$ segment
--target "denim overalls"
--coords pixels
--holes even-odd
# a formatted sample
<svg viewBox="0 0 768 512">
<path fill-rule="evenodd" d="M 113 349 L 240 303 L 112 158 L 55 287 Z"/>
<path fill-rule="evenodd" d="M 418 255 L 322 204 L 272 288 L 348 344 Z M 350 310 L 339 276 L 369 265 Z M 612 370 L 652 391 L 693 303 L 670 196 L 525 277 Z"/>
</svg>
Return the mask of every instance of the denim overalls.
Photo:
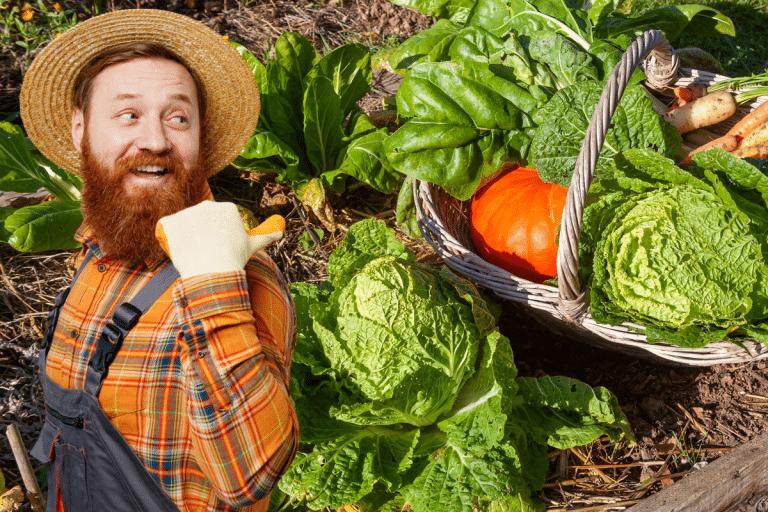
<svg viewBox="0 0 768 512">
<path fill-rule="evenodd" d="M 88 365 L 83 389 L 64 389 L 46 376 L 46 361 L 60 311 L 71 288 L 66 289 L 57 297 L 53 310 L 49 313 L 44 345 L 40 352 L 38 363 L 46 404 L 45 424 L 31 454 L 39 461 L 48 465 L 48 494 L 46 512 L 56 512 L 57 490 L 60 489 L 65 512 L 131 512 L 178 511 L 177 507 L 146 469 L 133 450 L 103 412 L 97 399 L 104 379 L 125 335 L 137 323 L 139 318 L 179 276 L 175 268 L 169 261 L 136 295 L 131 301 L 118 306 L 99 336 L 96 350 Z M 91 258 L 92 253 L 89 249 L 74 279 L 74 283 Z"/>
</svg>

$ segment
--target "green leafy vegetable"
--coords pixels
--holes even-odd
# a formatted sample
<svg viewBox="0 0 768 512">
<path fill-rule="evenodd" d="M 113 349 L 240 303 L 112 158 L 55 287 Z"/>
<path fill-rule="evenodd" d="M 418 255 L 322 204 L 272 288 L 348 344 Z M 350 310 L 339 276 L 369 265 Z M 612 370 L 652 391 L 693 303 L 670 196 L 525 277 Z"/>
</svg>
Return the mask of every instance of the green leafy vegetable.
<svg viewBox="0 0 768 512">
<path fill-rule="evenodd" d="M 768 315 L 766 294 L 765 235 L 768 230 L 767 190 L 768 178 L 746 162 L 741 162 L 720 149 L 696 155 L 694 175 L 681 170 L 670 160 L 649 150 L 631 149 L 616 158 L 615 178 L 601 181 L 600 187 L 607 193 L 585 211 L 580 251 L 585 277 L 590 280 L 592 316 L 601 323 L 634 322 L 645 326 L 649 342 L 662 341 L 686 347 L 696 347 L 724 339 L 730 333 L 743 334 L 748 327 L 759 328 Z"/>
<path fill-rule="evenodd" d="M 58 249 L 64 250 L 79 247 L 80 243 L 75 241 L 73 237 L 82 220 L 82 215 L 79 210 L 81 182 L 77 176 L 71 174 L 52 163 L 40 153 L 24 135 L 21 127 L 5 122 L 0 122 L 0 190 L 20 192 L 34 192 L 42 187 L 59 199 L 18 209 L 0 209 L 0 241 L 9 243 L 18 251 L 33 252 Z"/>
<path fill-rule="evenodd" d="M 537 112 L 534 119 L 540 125 L 533 138 L 529 159 L 531 166 L 537 169 L 543 181 L 568 186 L 592 116 L 604 88 L 603 82 L 590 81 L 573 85 L 558 91 L 544 107 Z M 651 148 L 666 156 L 675 157 L 682 149 L 682 139 L 678 132 L 655 113 L 651 103 L 640 86 L 628 86 L 611 120 L 611 125 L 606 136 L 595 171 L 596 182 L 611 175 L 613 157 L 629 148 Z"/>
<path fill-rule="evenodd" d="M 438 512 L 479 509 L 532 511 L 544 508 L 533 493 L 544 485 L 548 469 L 547 446 L 569 448 L 607 434 L 613 440 L 633 437 L 612 393 L 567 378 L 518 379 L 509 341 L 497 331 L 498 308 L 486 300 L 470 282 L 446 269 L 424 267 L 381 221 L 371 220 L 354 224 L 328 261 L 329 280 L 319 285 L 292 284 L 298 319 L 296 349 L 292 367 L 291 393 L 300 422 L 301 450 L 278 486 L 294 502 L 316 510 L 355 504 L 380 510 L 401 510 L 406 502 L 414 509 Z"/>
<path fill-rule="evenodd" d="M 559 88 L 579 82 L 598 79 L 598 72 L 593 63 L 593 56 L 579 48 L 568 39 L 556 33 L 545 32 L 535 34 L 531 37 L 529 45 L 529 53 L 532 58 L 547 65 L 557 79 Z"/>
<path fill-rule="evenodd" d="M 4 229 L 9 232 L 8 242 L 18 250 L 26 252 L 39 252 L 57 249 L 63 250 L 74 249 L 81 245 L 72 237 L 83 220 L 80 210 L 80 201 L 53 200 L 19 209 L 5 219 Z"/>
<path fill-rule="evenodd" d="M 531 114 L 548 98 L 538 87 L 516 83 L 513 76 L 496 74 L 499 70 L 488 64 L 467 60 L 453 62 L 423 63 L 412 68 L 398 90 L 397 99 L 398 115 L 408 119 L 407 123 L 383 142 L 386 158 L 395 169 L 408 176 L 438 184 L 459 199 L 467 199 L 472 195 L 483 177 L 496 171 L 504 161 L 522 161 L 528 150 L 533 125 Z"/>
<path fill-rule="evenodd" d="M 321 59 L 307 39 L 297 33 L 285 32 L 275 42 L 275 59 L 263 65 L 241 45 L 233 43 L 252 69 L 261 93 L 261 115 L 251 139 L 233 163 L 236 167 L 266 172 L 277 172 L 277 180 L 290 182 L 299 198 L 310 207 L 329 230 L 335 230 L 333 211 L 328 205 L 328 188 L 340 193 L 345 189 L 345 175 L 351 176 L 382 192 L 393 193 L 398 190 L 401 178 L 381 155 L 382 142 L 386 134 L 386 128 L 376 129 L 355 105 L 370 88 L 372 74 L 370 53 L 364 45 L 348 44 L 337 48 Z M 349 115 L 358 120 L 343 125 Z"/>
</svg>

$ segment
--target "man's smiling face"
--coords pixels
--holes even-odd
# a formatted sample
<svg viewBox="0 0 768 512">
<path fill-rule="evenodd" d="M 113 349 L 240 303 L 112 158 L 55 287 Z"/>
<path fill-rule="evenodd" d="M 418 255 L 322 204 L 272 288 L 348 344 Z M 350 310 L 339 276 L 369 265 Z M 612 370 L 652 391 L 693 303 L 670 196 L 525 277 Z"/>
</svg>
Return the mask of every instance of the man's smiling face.
<svg viewBox="0 0 768 512">
<path fill-rule="evenodd" d="M 82 155 L 82 210 L 103 252 L 117 260 L 133 264 L 158 260 L 165 255 L 154 234 L 156 224 L 159 219 L 201 202 L 209 191 L 203 161 L 200 154 L 201 124 L 197 88 L 190 72 L 178 62 L 164 58 L 140 57 L 106 66 L 94 78 L 83 109 L 75 108 L 73 112 L 72 131 L 73 141 Z"/>
<path fill-rule="evenodd" d="M 140 156 L 168 157 L 182 165 L 186 175 L 196 165 L 199 156 L 201 124 L 196 87 L 188 70 L 179 63 L 165 59 L 140 58 L 106 67 L 93 80 L 86 117 L 81 109 L 74 110 L 72 132 L 74 142 L 82 154 L 84 136 L 88 137 L 92 157 L 105 169 L 114 173 L 122 161 L 129 165 L 123 180 L 125 196 L 139 196 L 165 186 L 171 181 L 185 178 L 174 173 L 173 169 L 161 168 L 157 165 L 148 165 L 140 159 L 133 166 L 129 161 Z"/>
</svg>

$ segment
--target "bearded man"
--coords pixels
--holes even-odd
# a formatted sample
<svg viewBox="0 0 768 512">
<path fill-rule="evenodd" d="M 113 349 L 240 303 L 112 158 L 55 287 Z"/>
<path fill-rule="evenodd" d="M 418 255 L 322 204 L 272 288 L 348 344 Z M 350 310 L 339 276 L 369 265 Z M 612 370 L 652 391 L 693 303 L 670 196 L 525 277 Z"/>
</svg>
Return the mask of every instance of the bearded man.
<svg viewBox="0 0 768 512">
<path fill-rule="evenodd" d="M 70 288 L 56 299 L 39 363 L 46 404 L 46 423 L 31 453 L 48 467 L 48 511 L 85 512 L 266 510 L 271 490 L 292 461 L 298 445 L 298 425 L 287 388 L 296 326 L 295 311 L 285 281 L 262 247 L 281 237 L 284 224 L 278 217 L 247 233 L 233 203 L 214 203 L 207 179 L 231 162 L 249 139 L 259 115 L 259 95 L 247 63 L 221 36 L 190 18 L 168 12 L 144 9 L 109 13 L 84 22 L 53 41 L 32 63 L 21 90 L 22 117 L 29 137 L 48 159 L 83 178 L 83 222 L 75 237 L 82 242 L 81 263 Z"/>
</svg>

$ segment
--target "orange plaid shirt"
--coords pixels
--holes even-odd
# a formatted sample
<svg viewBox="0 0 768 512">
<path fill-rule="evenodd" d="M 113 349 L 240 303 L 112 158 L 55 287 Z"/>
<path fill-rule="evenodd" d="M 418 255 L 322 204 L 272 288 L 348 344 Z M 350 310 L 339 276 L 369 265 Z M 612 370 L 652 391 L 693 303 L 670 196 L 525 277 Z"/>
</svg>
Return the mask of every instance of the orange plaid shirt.
<svg viewBox="0 0 768 512">
<path fill-rule="evenodd" d="M 148 470 L 182 511 L 267 510 L 270 492 L 294 458 L 298 444 L 298 424 L 289 393 L 289 374 L 296 328 L 295 308 L 283 277 L 270 258 L 262 250 L 252 257 L 244 270 L 178 279 L 141 318 L 125 339 L 111 366 L 98 398 L 102 409 Z M 74 285 L 61 312 L 45 370 L 50 378 L 64 388 L 82 388 L 88 362 L 95 349 L 97 336 L 118 305 L 131 299 L 165 261 L 130 267 L 102 255 L 86 220 L 75 237 L 84 244 L 83 252 L 90 250 L 95 254 Z"/>
</svg>

